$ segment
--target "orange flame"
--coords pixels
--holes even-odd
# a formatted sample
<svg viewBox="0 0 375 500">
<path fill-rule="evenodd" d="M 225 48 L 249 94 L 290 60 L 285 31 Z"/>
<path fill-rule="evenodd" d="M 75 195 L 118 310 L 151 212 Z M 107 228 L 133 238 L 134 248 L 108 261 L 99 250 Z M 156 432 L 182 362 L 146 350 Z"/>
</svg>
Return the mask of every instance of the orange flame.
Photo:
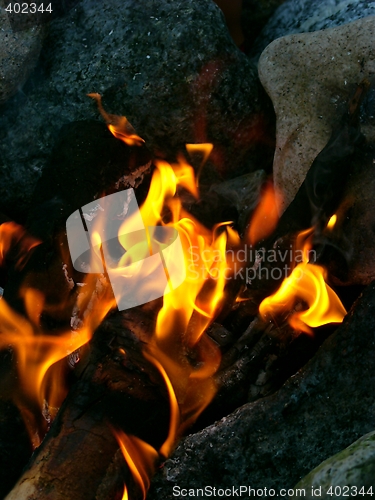
<svg viewBox="0 0 375 500">
<path fill-rule="evenodd" d="M 209 143 L 202 143 L 200 144 L 186 144 L 186 149 L 190 155 L 193 155 L 197 153 L 201 155 L 202 155 L 202 161 L 197 173 L 196 185 L 198 186 L 199 184 L 199 179 L 204 165 L 208 159 L 213 149 L 213 144 Z"/>
<path fill-rule="evenodd" d="M 4 262 L 5 256 L 7 254 L 19 244 L 16 267 L 20 269 L 23 267 L 30 254 L 30 250 L 39 245 L 41 241 L 27 234 L 23 227 L 13 222 L 6 222 L 0 225 L 0 266 L 2 266 Z"/>
<path fill-rule="evenodd" d="M 281 204 L 281 194 L 277 192 L 273 184 L 269 183 L 266 186 L 261 198 L 260 202 L 255 210 L 250 223 L 248 235 L 251 246 L 254 245 L 268 236 L 273 232 L 277 225 L 279 218 L 279 213 L 278 208 Z"/>
<path fill-rule="evenodd" d="M 118 441 L 121 451 L 128 466 L 135 480 L 142 492 L 142 496 L 143 500 L 146 500 L 146 494 L 150 484 L 150 478 L 155 471 L 156 462 L 159 456 L 156 450 L 146 442 L 132 435 L 127 435 L 119 430 L 115 430 L 115 435 Z M 127 489 L 125 485 L 126 496 L 128 494 Z"/>
<path fill-rule="evenodd" d="M 10 346 L 15 350 L 20 383 L 20 390 L 15 392 L 13 397 L 23 413 L 28 430 L 34 446 L 38 446 L 46 430 L 45 426 L 54 416 L 66 395 L 66 390 L 61 372 L 61 367 L 58 363 L 71 353 L 77 350 L 90 340 L 94 331 L 102 321 L 110 309 L 115 305 L 112 293 L 104 288 L 100 291 L 96 286 L 94 279 L 89 275 L 89 280 L 84 284 L 85 292 L 81 292 L 77 297 L 75 322 L 80 326 L 73 330 L 67 329 L 54 335 L 45 330 L 41 322 L 42 313 L 46 310 L 43 293 L 30 288 L 21 291 L 24 301 L 27 318 L 17 313 L 10 308 L 4 299 L 0 299 L 0 349 Z M 39 407 L 41 414 L 45 414 L 46 404 L 48 409 L 47 423 L 41 424 L 40 419 L 35 413 L 35 404 Z"/>
<path fill-rule="evenodd" d="M 145 141 L 140 137 L 136 133 L 134 129 L 130 123 L 125 116 L 120 116 L 112 114 L 107 113 L 102 106 L 101 95 L 97 93 L 91 93 L 86 95 L 90 97 L 96 101 L 100 113 L 107 124 L 109 129 L 114 136 L 125 143 L 130 146 L 141 146 Z"/>
<path fill-rule="evenodd" d="M 312 328 L 324 325 L 330 323 L 341 323 L 347 312 L 336 294 L 325 281 L 327 277 L 325 269 L 321 266 L 309 262 L 310 241 L 313 233 L 312 229 L 299 233 L 296 243 L 297 249 L 301 247 L 301 242 L 305 240 L 303 247 L 303 262 L 301 262 L 294 268 L 292 272 L 282 283 L 276 293 L 263 300 L 259 307 L 259 312 L 263 318 L 275 317 L 292 311 L 298 301 L 302 301 L 308 305 L 306 310 L 295 312 L 289 315 L 288 320 L 289 324 L 295 329 L 308 333 L 312 333 Z"/>
</svg>

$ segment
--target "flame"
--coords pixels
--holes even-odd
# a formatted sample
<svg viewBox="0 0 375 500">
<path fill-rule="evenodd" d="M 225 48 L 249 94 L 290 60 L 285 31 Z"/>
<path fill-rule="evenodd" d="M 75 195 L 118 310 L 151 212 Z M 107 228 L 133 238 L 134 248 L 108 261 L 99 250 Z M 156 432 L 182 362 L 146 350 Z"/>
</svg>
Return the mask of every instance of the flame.
<svg viewBox="0 0 375 500">
<path fill-rule="evenodd" d="M 114 136 L 125 143 L 130 146 L 141 146 L 145 141 L 140 137 L 136 133 L 134 129 L 130 123 L 125 116 L 120 116 L 112 114 L 107 113 L 102 106 L 101 95 L 97 93 L 91 93 L 86 95 L 90 97 L 96 101 L 100 113 L 108 126 L 109 129 Z"/>
<path fill-rule="evenodd" d="M 114 432 L 120 447 L 120 449 L 134 479 L 142 491 L 142 499 L 146 500 L 146 494 L 150 484 L 150 478 L 155 471 L 156 463 L 159 457 L 158 453 L 154 448 L 144 441 L 135 436 L 126 434 L 120 430 L 113 431 Z M 127 488 L 125 484 L 126 497 L 124 498 L 128 498 Z"/>
<path fill-rule="evenodd" d="M 84 287 L 85 291 L 78 294 L 75 309 L 77 326 L 73 329 L 67 328 L 53 335 L 43 326 L 42 317 L 44 312 L 53 312 L 53 306 L 46 306 L 43 293 L 33 288 L 21 289 L 20 294 L 23 299 L 26 317 L 11 309 L 4 299 L 0 299 L 0 349 L 11 347 L 15 353 L 17 362 L 16 366 L 19 376 L 19 390 L 14 391 L 13 398 L 23 414 L 33 445 L 38 446 L 50 423 L 66 395 L 66 389 L 62 372 L 64 368 L 59 362 L 81 347 L 91 339 L 93 333 L 111 308 L 115 305 L 112 293 L 104 288 L 101 292 L 96 289 L 96 279 L 89 275 Z M 21 249 L 18 253 L 17 267 L 22 267 L 26 261 L 30 251 L 40 242 L 27 235 L 23 228 L 13 223 L 7 223 L 0 226 L 2 260 L 6 256 L 6 252 L 14 248 L 14 242 L 21 244 Z M 43 413 L 44 420 L 40 421 Z M 39 414 L 35 410 L 39 407 Z M 64 306 L 60 304 L 56 308 Z"/>
<path fill-rule="evenodd" d="M 297 238 L 296 243 L 297 250 L 303 248 L 302 261 L 295 267 L 290 275 L 282 283 L 276 293 L 263 300 L 259 307 L 259 312 L 264 319 L 273 318 L 288 313 L 288 323 L 295 329 L 308 333 L 313 333 L 310 329 L 330 323 L 341 323 L 347 313 L 339 298 L 326 282 L 327 274 L 323 267 L 309 262 L 309 253 L 311 249 L 311 240 L 313 233 L 313 228 L 300 233 Z M 307 309 L 299 312 L 294 310 L 297 303 L 302 303 L 307 304 Z"/>
<path fill-rule="evenodd" d="M 337 221 L 337 215 L 335 214 L 333 215 L 332 215 L 327 224 L 327 229 L 328 229 L 332 230 L 334 227 Z"/>
<path fill-rule="evenodd" d="M 278 208 L 281 204 L 281 194 L 277 192 L 273 184 L 267 183 L 261 198 L 260 202 L 256 208 L 252 217 L 249 228 L 248 237 L 251 245 L 254 245 L 268 236 L 273 232 L 277 225 L 279 218 Z"/>
<path fill-rule="evenodd" d="M 127 487 L 125 483 L 124 487 L 123 496 L 122 495 L 122 500 L 129 500 Z"/>
<path fill-rule="evenodd" d="M 17 251 L 16 260 L 16 269 L 22 269 L 30 255 L 30 251 L 42 242 L 28 234 L 23 227 L 13 222 L 6 222 L 0 225 L 0 266 L 2 266 L 6 256 L 12 251 Z"/>
<path fill-rule="evenodd" d="M 186 149 L 190 155 L 194 155 L 194 154 L 198 153 L 202 155 L 202 159 L 201 164 L 198 170 L 196 182 L 197 187 L 199 184 L 199 179 L 204 165 L 208 159 L 213 149 L 213 144 L 209 143 L 202 143 L 200 144 L 186 144 Z"/>
</svg>

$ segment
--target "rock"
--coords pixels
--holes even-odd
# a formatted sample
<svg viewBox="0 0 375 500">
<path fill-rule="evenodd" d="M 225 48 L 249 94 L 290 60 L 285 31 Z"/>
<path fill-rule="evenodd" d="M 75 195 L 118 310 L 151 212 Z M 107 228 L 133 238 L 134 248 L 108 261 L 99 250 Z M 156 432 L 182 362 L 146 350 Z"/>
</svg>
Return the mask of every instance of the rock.
<svg viewBox="0 0 375 500">
<path fill-rule="evenodd" d="M 0 121 L 1 128 L 0 163 L 4 173 L 0 190 L 2 202 L 16 210 L 25 209 L 31 192 L 61 126 L 71 121 L 98 117 L 96 105 L 85 95 L 91 91 L 103 94 L 103 104 L 107 111 L 119 115 L 126 115 L 152 151 L 171 156 L 182 150 L 187 142 L 213 142 L 215 146 L 211 159 L 221 173 L 242 168 L 241 173 L 271 165 L 272 145 L 267 144 L 267 119 L 264 113 L 264 96 L 253 64 L 235 46 L 229 35 L 220 9 L 210 0 L 147 0 L 141 3 L 130 0 L 113 0 L 104 4 L 93 0 L 84 0 L 63 19 L 52 21 L 44 49 L 41 68 L 24 90 L 24 96 L 16 96 L 4 111 Z"/>
<path fill-rule="evenodd" d="M 329 271 L 332 280 L 338 285 L 369 284 L 375 277 L 375 257 L 374 253 L 375 243 L 375 204 L 374 200 L 375 184 L 375 141 L 372 146 L 364 147 L 362 153 L 355 161 L 352 175 L 345 191 L 343 201 L 337 213 L 337 222 L 326 243 L 330 244 L 332 254 L 330 258 Z M 375 88 L 372 93 L 375 95 Z"/>
<path fill-rule="evenodd" d="M 257 171 L 211 186 L 210 191 L 217 193 L 222 196 L 226 203 L 234 205 L 238 212 L 238 225 L 240 233 L 244 231 L 249 219 L 251 213 L 256 207 L 259 202 L 259 199 L 262 187 L 266 181 L 267 177 L 263 170 L 257 170 Z"/>
<path fill-rule="evenodd" d="M 333 497 L 326 492 L 332 487 L 334 492 L 337 491 L 335 498 L 343 499 L 351 493 L 355 493 L 355 487 L 359 493 L 362 487 L 365 494 L 374 485 L 375 469 L 375 431 L 367 434 L 342 451 L 322 463 L 297 484 L 295 489 L 304 488 L 307 494 L 304 498 L 316 498 L 311 495 L 312 487 L 316 488 L 319 485 L 322 489 L 322 494 L 319 498 L 328 499 Z M 361 495 L 362 498 L 371 498 L 371 494 L 367 495 Z"/>
<path fill-rule="evenodd" d="M 333 453 L 338 452 L 366 433 L 373 431 L 375 404 L 374 388 L 375 378 L 375 283 L 371 283 L 336 332 L 327 339 L 313 358 L 274 395 L 243 406 L 227 417 L 199 432 L 183 439 L 154 479 L 148 496 L 150 500 L 158 498 L 172 499 L 175 495 L 174 486 L 182 488 L 203 488 L 208 485 L 218 488 L 230 488 L 245 485 L 252 488 L 274 488 L 278 494 L 278 488 L 291 488 L 305 475 Z M 265 493 L 263 498 L 272 498 Z"/>
<path fill-rule="evenodd" d="M 245 37 L 245 53 L 249 52 L 255 40 L 258 36 L 277 7 L 281 5 L 286 0 L 242 0 L 242 9 L 241 20 L 242 30 Z"/>
<path fill-rule="evenodd" d="M 284 196 L 282 211 L 287 207 L 294 197 L 314 159 L 328 141 L 333 126 L 340 118 L 345 109 L 345 105 L 358 84 L 366 77 L 371 79 L 375 72 L 375 17 L 369 17 L 340 27 L 309 34 L 300 34 L 287 36 L 274 41 L 263 53 L 259 62 L 259 72 L 260 78 L 274 105 L 277 121 L 277 136 L 274 163 L 274 178 L 276 187 L 280 189 Z M 374 110 L 372 105 L 371 110 L 362 120 L 366 126 L 363 130 L 369 139 L 374 137 Z"/>
<path fill-rule="evenodd" d="M 38 60 L 45 31 L 41 26 L 33 26 L 26 30 L 14 32 L 7 14 L 1 7 L 0 1 L 0 24 L 1 28 L 0 33 L 0 106 L 6 102 L 9 98 L 22 88 Z"/>
<path fill-rule="evenodd" d="M 375 14 L 375 0 L 288 0 L 279 7 L 269 20 L 259 36 L 256 40 L 251 50 L 251 56 L 258 58 L 267 45 L 274 40 L 286 35 L 300 33 L 317 31 L 342 25 Z"/>
</svg>

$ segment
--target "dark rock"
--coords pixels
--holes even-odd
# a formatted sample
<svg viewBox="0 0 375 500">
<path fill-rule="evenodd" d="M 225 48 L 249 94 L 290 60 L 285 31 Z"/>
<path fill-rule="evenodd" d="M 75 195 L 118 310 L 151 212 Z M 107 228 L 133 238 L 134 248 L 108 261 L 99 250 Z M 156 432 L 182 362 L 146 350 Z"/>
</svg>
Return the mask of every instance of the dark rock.
<svg viewBox="0 0 375 500">
<path fill-rule="evenodd" d="M 42 46 L 42 42 L 45 34 L 45 30 L 38 26 L 33 26 L 18 33 L 13 29 L 7 14 L 2 8 L 2 2 L 0 2 L 0 24 L 1 28 L 0 33 L 0 106 L 3 104 L 20 89 L 24 84 L 37 63 Z"/>
<path fill-rule="evenodd" d="M 351 493 L 354 497 L 356 492 L 362 491 L 361 498 L 371 498 L 373 494 L 372 490 L 375 473 L 375 431 L 365 435 L 344 450 L 326 460 L 310 473 L 301 481 L 296 485 L 296 489 L 304 488 L 307 494 L 306 498 L 316 498 L 311 494 L 313 486 L 315 491 L 317 486 L 321 487 L 322 491 L 320 498 L 327 499 L 331 498 L 329 491 L 333 491 L 335 498 L 343 499 Z"/>
<path fill-rule="evenodd" d="M 286 0 L 243 0 L 242 5 L 241 23 L 243 32 L 245 39 L 245 53 L 249 52 L 255 40 L 265 25 L 278 6 L 279 6 Z"/>
<path fill-rule="evenodd" d="M 148 499 L 160 498 L 173 499 L 173 486 L 184 488 L 195 488 L 210 485 L 219 488 L 230 488 L 241 485 L 248 485 L 254 488 L 292 488 L 300 479 L 325 459 L 341 450 L 363 435 L 373 430 L 375 411 L 375 314 L 375 283 L 371 283 L 337 331 L 325 341 L 314 358 L 296 375 L 292 378 L 274 395 L 243 406 L 229 416 L 198 433 L 187 437 L 179 445 L 164 467 L 154 479 Z"/>
<path fill-rule="evenodd" d="M 375 0 L 368 0 L 288 0 L 279 7 L 269 20 L 254 44 L 251 51 L 251 55 L 258 58 L 267 45 L 277 38 L 290 34 L 318 31 L 323 29 L 340 26 L 359 19 L 375 14 Z"/>
<path fill-rule="evenodd" d="M 1 129 L 0 164 L 3 173 L 0 188 L 2 203 L 16 210 L 26 208 L 32 190 L 62 124 L 77 120 L 98 117 L 96 105 L 85 96 L 89 91 L 103 94 L 103 104 L 107 111 L 120 115 L 126 115 L 152 151 L 171 156 L 182 150 L 187 142 L 213 142 L 215 147 L 211 160 L 221 172 L 234 171 L 240 167 L 245 172 L 271 164 L 272 143 L 267 143 L 268 120 L 263 112 L 265 98 L 259 83 L 254 65 L 237 49 L 229 35 L 220 9 L 210 0 L 165 0 L 137 2 L 130 0 L 113 0 L 103 3 L 92 0 L 84 0 L 64 18 L 53 21 L 45 44 L 40 68 L 29 81 L 22 95 L 18 95 L 4 108 L 0 122 Z"/>
</svg>

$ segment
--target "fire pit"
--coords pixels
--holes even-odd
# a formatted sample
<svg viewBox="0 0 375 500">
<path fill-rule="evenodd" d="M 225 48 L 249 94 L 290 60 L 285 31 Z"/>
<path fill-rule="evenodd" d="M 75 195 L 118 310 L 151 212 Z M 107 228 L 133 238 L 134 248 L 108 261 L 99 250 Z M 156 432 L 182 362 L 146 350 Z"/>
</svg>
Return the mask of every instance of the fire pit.
<svg viewBox="0 0 375 500">
<path fill-rule="evenodd" d="M 33 194 L 17 203 L 17 192 L 5 196 L 0 223 L 0 341 L 2 361 L 1 440 L 4 449 L 2 498 L 10 499 L 129 500 L 161 498 L 221 496 L 225 497 L 328 496 L 320 484 L 293 488 L 314 467 L 374 429 L 374 289 L 371 262 L 360 272 L 352 248 L 359 247 L 352 219 L 371 223 L 368 204 L 374 161 L 373 144 L 374 82 L 370 64 L 364 62 L 337 109 L 325 145 L 315 154 L 297 189 L 283 186 L 283 176 L 272 177 L 275 119 L 271 104 L 255 75 L 254 66 L 232 43 L 219 8 L 209 0 L 200 0 L 199 6 L 157 3 L 142 8 L 129 1 L 122 9 L 131 20 L 130 59 L 136 53 L 138 20 L 152 25 L 159 43 L 159 18 L 165 17 L 173 39 L 180 37 L 171 20 L 172 14 L 194 23 L 202 4 L 211 11 L 218 26 L 207 23 L 216 46 L 200 57 L 200 64 L 184 61 L 175 91 L 156 75 L 155 82 L 144 82 L 143 68 L 126 81 L 114 80 L 102 90 L 93 82 L 78 85 L 83 90 L 77 102 L 73 94 L 68 97 L 79 111 L 42 138 L 38 114 L 31 110 L 41 153 L 26 145 L 25 158 L 44 166 L 26 174 L 33 182 Z M 2 7 L 1 15 L 9 16 L 11 33 L 37 32 L 37 37 L 47 36 L 39 65 L 23 91 L 28 101 L 23 103 L 20 91 L 3 105 L 2 123 L 10 126 L 4 136 L 15 151 L 3 153 L 8 162 L 17 151 L 19 122 L 11 123 L 11 112 L 37 106 L 41 95 L 47 96 L 47 72 L 57 82 L 56 62 L 66 47 L 49 52 L 48 43 L 72 21 L 81 37 L 86 21 L 92 30 L 99 16 L 91 0 L 64 4 L 52 20 L 45 17 L 55 6 L 22 24 L 14 1 Z M 279 133 L 280 121 L 290 119 L 276 104 L 277 119 L 275 169 L 283 168 L 282 154 L 290 154 Z M 150 95 L 150 123 L 145 123 L 146 111 L 136 96 L 126 116 L 117 104 L 141 93 L 135 82 L 142 80 L 142 99 Z M 158 123 L 153 113 L 159 106 L 156 90 L 172 99 Z M 252 89 L 254 105 L 238 112 L 244 86 Z M 249 84 L 243 83 L 235 68 L 249 68 Z M 367 180 L 361 205 L 357 193 L 362 174 Z M 119 4 L 115 0 L 102 9 L 111 17 Z M 226 87 L 231 78 L 238 86 L 233 99 Z M 53 95 L 45 114 L 60 110 Z M 155 56 L 155 47 L 147 46 L 147 59 Z M 21 174 L 5 174 L 9 185 Z M 370 485 L 363 483 L 363 496 L 371 494 Z M 103 44 L 113 33 L 97 36 Z M 362 24 L 372 30 L 373 17 Z M 175 102 L 187 91 L 179 109 Z M 372 249 L 366 244 L 363 253 L 371 256 Z M 84 82 L 83 58 L 78 65 Z M 357 487 L 355 482 L 337 486 Z M 42 34 L 50 23 L 50 35 Z M 222 112 L 223 122 L 214 122 Z"/>
</svg>

